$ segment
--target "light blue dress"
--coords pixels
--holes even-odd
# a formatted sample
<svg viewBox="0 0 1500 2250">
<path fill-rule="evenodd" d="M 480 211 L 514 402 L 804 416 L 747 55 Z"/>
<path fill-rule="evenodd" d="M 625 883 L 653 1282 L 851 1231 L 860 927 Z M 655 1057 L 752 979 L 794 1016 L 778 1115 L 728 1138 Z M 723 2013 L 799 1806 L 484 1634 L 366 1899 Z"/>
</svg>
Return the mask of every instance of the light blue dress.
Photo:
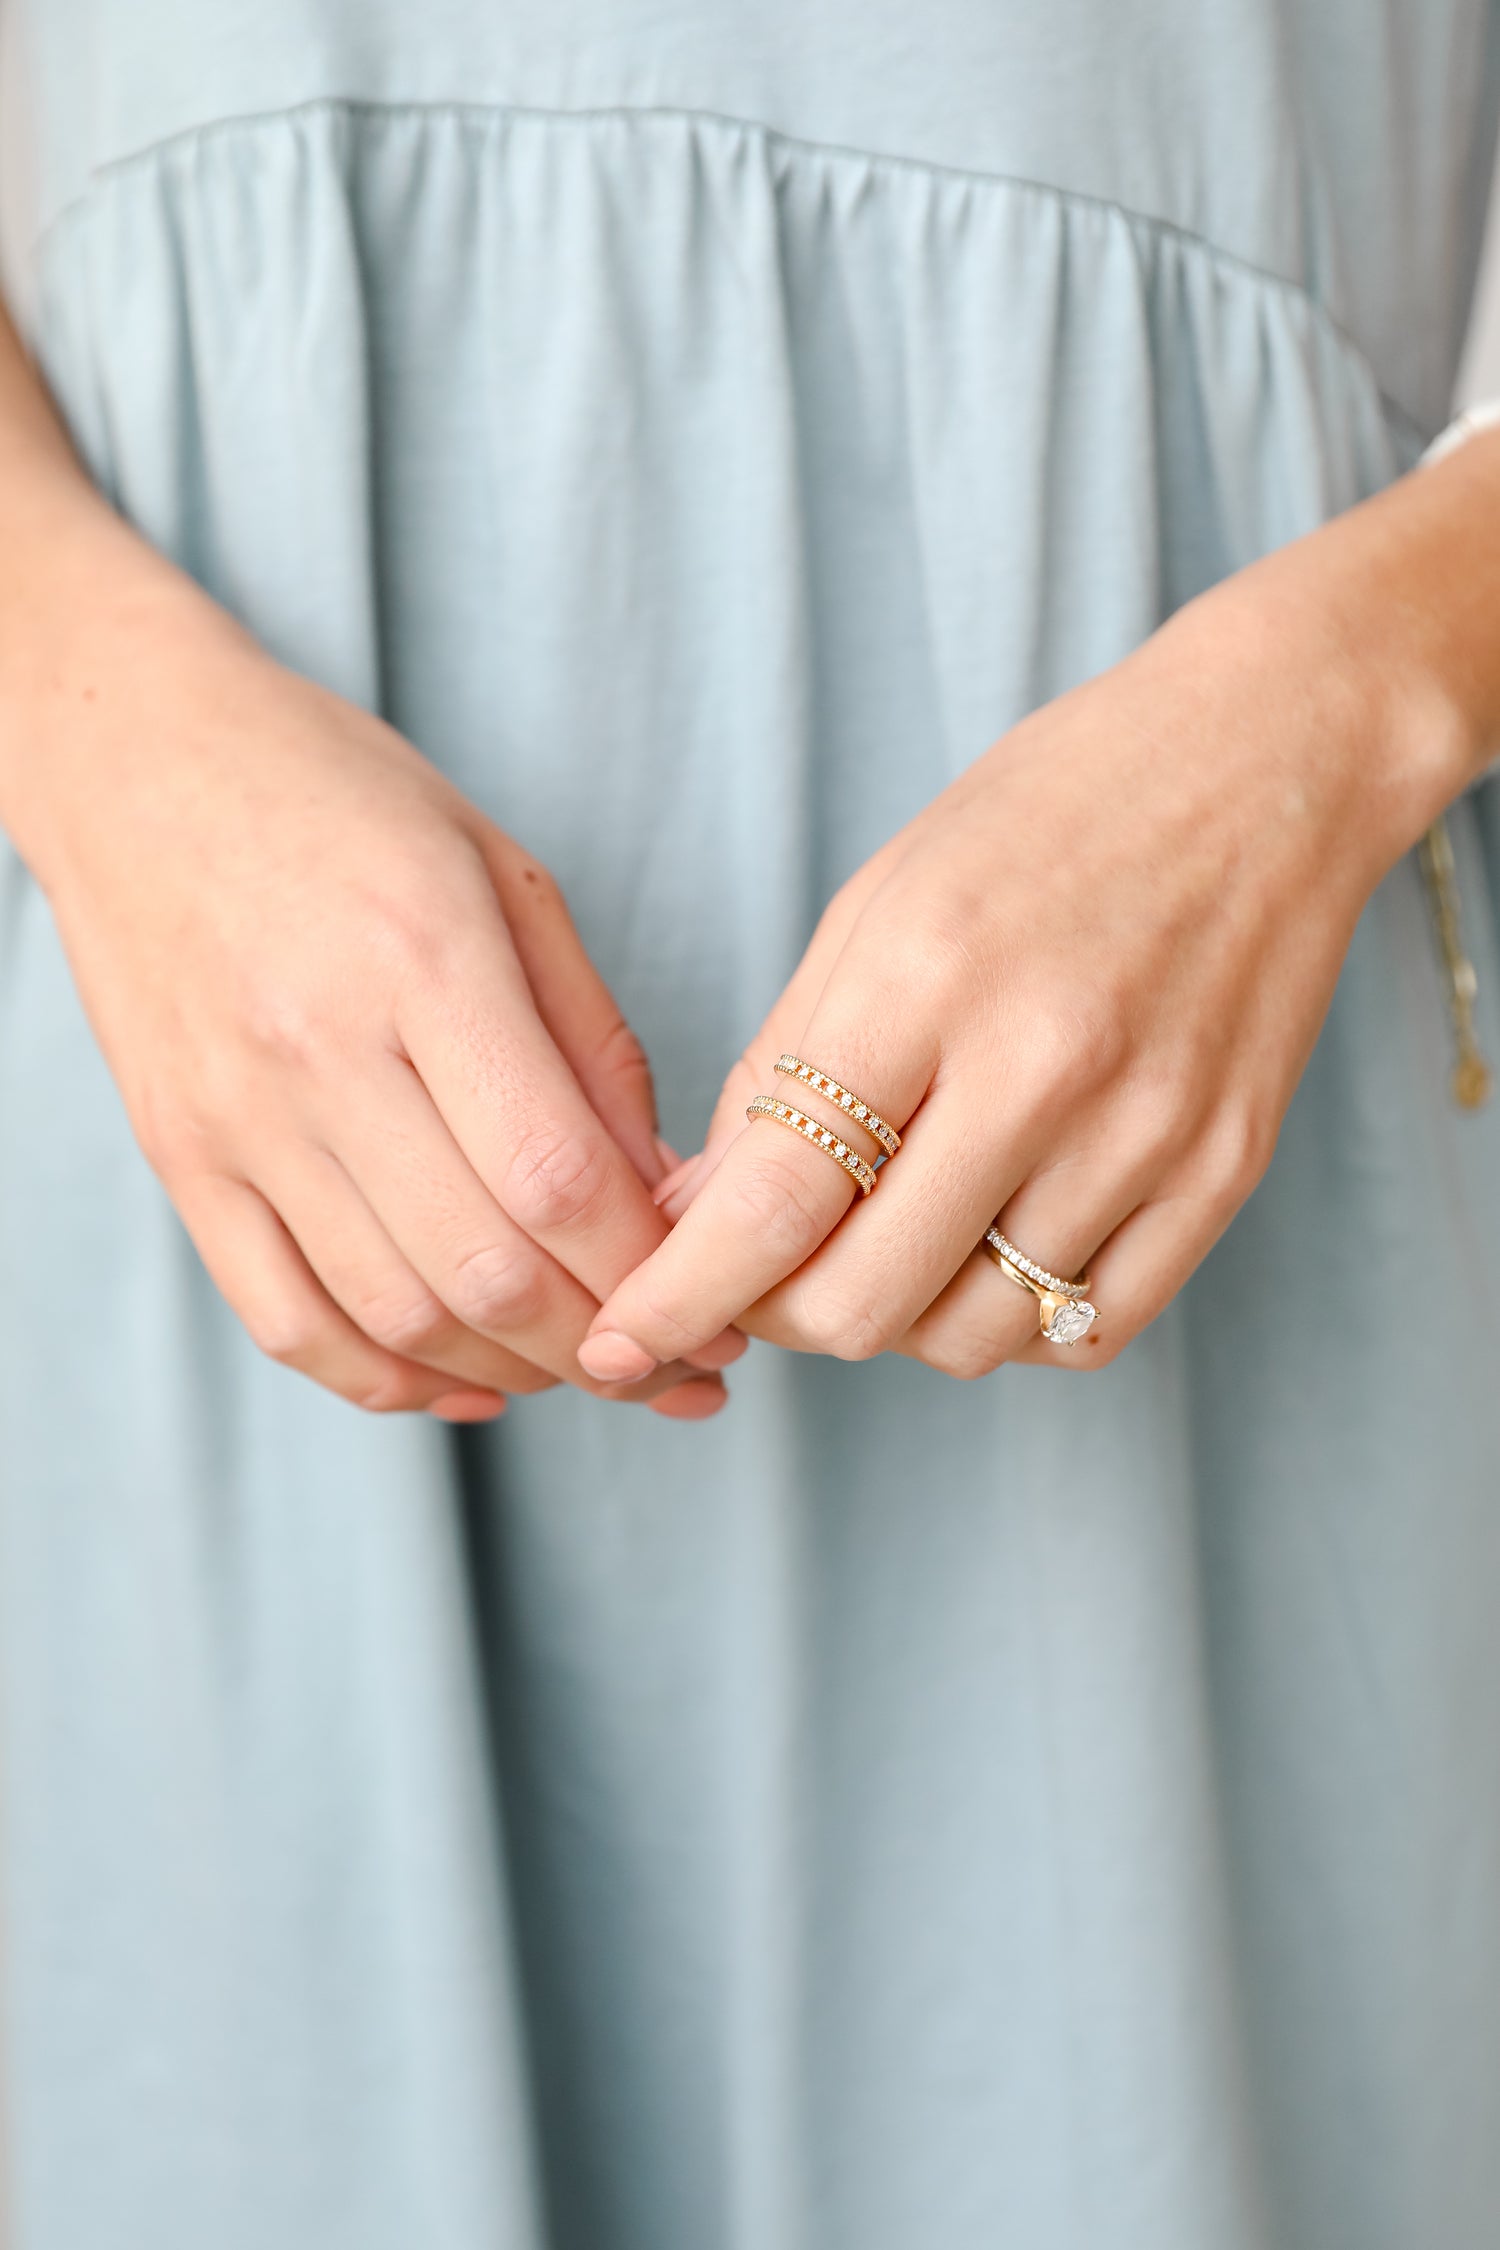
<svg viewBox="0 0 1500 2250">
<path fill-rule="evenodd" d="M 1084 1383 L 1018 1369 L 965 1388 L 904 1362 L 853 1367 L 752 1352 L 717 1423 L 692 1428 L 554 1393 L 481 1435 L 367 1419 L 256 1357 L 131 1141 L 36 888 L 0 860 L 0 1605 L 9 2176 L 21 2250 L 1493 2250 L 1500 2241 L 1500 1109 L 1462 1118 L 1447 1098 L 1447 1022 L 1417 874 L 1403 864 L 1372 903 L 1268 1179 L 1181 1300 L 1113 1369 Z M 1184 597 L 1389 481 L 1447 418 L 1500 102 L 1500 12 L 1486 0 L 117 0 L 30 0 L 39 172 L 34 334 L 55 393 L 100 484 L 285 660 L 384 712 L 553 869 L 657 1065 L 668 1136 L 695 1146 L 717 1086 L 838 881 L 1023 711 L 1124 654 Z M 1500 1049 L 1500 800 L 1489 790 L 1456 819 L 1486 1041 Z"/>
</svg>

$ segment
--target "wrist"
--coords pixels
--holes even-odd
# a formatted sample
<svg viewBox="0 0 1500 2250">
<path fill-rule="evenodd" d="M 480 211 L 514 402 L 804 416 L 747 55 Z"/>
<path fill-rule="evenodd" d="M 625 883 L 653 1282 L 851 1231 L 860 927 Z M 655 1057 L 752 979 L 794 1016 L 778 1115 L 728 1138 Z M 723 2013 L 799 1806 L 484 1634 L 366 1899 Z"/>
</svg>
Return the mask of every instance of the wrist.
<svg viewBox="0 0 1500 2250">
<path fill-rule="evenodd" d="M 1235 671 L 1311 790 L 1333 794 L 1338 815 L 1379 879 L 1500 752 L 1500 440 L 1487 436 L 1435 471 L 1407 477 L 1386 492 L 1226 581 L 1183 611 L 1170 628 L 1198 640 L 1197 661 L 1218 661 Z"/>
<path fill-rule="evenodd" d="M 48 889 L 64 847 L 69 805 L 81 787 L 93 797 L 114 777 L 135 739 L 143 746 L 154 729 L 147 705 L 152 683 L 174 674 L 209 622 L 237 630 L 194 584 L 99 503 L 53 516 L 44 539 L 31 543 L 24 583 L 13 572 L 0 590 L 0 822 L 40 883 Z"/>
<path fill-rule="evenodd" d="M 1308 600 L 1329 639 L 1369 684 L 1382 725 L 1374 747 L 1397 795 L 1408 798 L 1418 834 L 1494 762 L 1500 745 L 1500 433 L 1479 436 L 1433 467 L 1409 475 L 1286 552 L 1292 596 Z"/>
</svg>

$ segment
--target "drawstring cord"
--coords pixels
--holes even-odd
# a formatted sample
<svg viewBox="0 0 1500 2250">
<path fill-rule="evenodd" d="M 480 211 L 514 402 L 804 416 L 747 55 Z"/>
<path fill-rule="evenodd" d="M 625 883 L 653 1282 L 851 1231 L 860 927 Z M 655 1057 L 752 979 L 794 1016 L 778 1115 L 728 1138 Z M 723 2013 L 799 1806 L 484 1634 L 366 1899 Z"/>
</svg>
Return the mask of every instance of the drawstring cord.
<svg viewBox="0 0 1500 2250">
<path fill-rule="evenodd" d="M 1464 1110 L 1477 1110 L 1490 1100 L 1494 1078 L 1478 1043 L 1474 1020 L 1478 982 L 1475 967 L 1463 945 L 1459 880 L 1448 822 L 1440 815 L 1416 849 L 1446 979 L 1455 1055 L 1450 1084 L 1454 1101 Z M 1500 428 L 1500 400 L 1469 408 L 1444 430 L 1423 455 L 1420 466 L 1434 466 L 1484 431 Z"/>
<path fill-rule="evenodd" d="M 1453 1098 L 1461 1109 L 1477 1110 L 1489 1100 L 1493 1089 L 1493 1076 L 1478 1043 L 1474 1018 L 1478 982 L 1475 967 L 1463 945 L 1459 880 L 1448 822 L 1440 815 L 1416 848 L 1446 980 L 1455 1056 L 1450 1082 Z"/>
</svg>

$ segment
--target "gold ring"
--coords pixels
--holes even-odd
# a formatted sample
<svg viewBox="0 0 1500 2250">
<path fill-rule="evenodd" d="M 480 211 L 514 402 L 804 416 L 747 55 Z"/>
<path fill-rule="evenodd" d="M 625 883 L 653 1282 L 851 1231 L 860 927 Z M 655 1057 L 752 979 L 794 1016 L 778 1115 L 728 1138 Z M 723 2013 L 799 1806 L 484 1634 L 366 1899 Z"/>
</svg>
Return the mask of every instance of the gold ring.
<svg viewBox="0 0 1500 2250">
<path fill-rule="evenodd" d="M 777 1072 L 797 1079 L 846 1112 L 880 1143 L 887 1156 L 894 1156 L 901 1148 L 901 1136 L 895 1129 L 848 1088 L 788 1052 L 779 1057 L 774 1066 Z"/>
<path fill-rule="evenodd" d="M 1039 1300 L 1039 1328 L 1044 1340 L 1073 1347 L 1092 1327 L 1100 1316 L 1096 1307 L 1086 1299 L 1087 1277 L 1075 1282 L 1066 1282 L 1023 1256 L 994 1226 L 987 1230 L 982 1246 L 1007 1278 Z"/>
<path fill-rule="evenodd" d="M 746 1119 L 765 1118 L 785 1126 L 824 1151 L 852 1177 L 866 1196 L 874 1189 L 877 1176 L 873 1167 L 869 1164 L 832 1131 L 807 1114 L 768 1095 L 758 1095 L 747 1106 Z"/>
<path fill-rule="evenodd" d="M 992 1223 L 984 1238 L 993 1251 L 1013 1265 L 1042 1288 L 1060 1296 L 1081 1299 L 1086 1297 L 1089 1285 L 1088 1275 L 1071 1282 L 1051 1272 L 1026 1256 L 999 1230 L 998 1223 Z"/>
</svg>

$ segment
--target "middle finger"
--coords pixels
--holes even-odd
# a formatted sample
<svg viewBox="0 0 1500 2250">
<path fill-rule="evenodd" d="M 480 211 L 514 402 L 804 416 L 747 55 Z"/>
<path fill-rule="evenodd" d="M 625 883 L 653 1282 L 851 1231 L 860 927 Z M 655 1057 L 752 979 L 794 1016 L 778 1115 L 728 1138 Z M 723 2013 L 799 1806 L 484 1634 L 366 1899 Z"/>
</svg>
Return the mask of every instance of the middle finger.
<svg viewBox="0 0 1500 2250">
<path fill-rule="evenodd" d="M 341 1129 L 337 1156 L 392 1240 L 438 1301 L 463 1327 L 524 1357 L 553 1376 L 597 1395 L 620 1396 L 620 1382 L 595 1379 L 580 1368 L 576 1350 L 597 1308 L 593 1295 L 505 1214 L 473 1172 L 414 1072 L 393 1059 L 376 1098 L 353 1105 Z M 700 1371 L 670 1364 L 646 1382 L 632 1383 L 628 1396 L 647 1401 Z"/>
<path fill-rule="evenodd" d="M 693 1351 L 805 1262 L 839 1223 L 861 1190 L 832 1154 L 769 1118 L 748 1122 L 728 1147 L 662 1246 L 631 1273 L 604 1303 L 579 1354 L 584 1366 L 601 1373 Z M 877 992 L 854 1012 L 820 1007 L 798 1051 L 874 1107 L 887 1121 L 903 1132 L 931 1080 L 936 1044 L 898 994 Z M 828 1117 L 828 1134 L 860 1154 L 879 1152 L 859 1126 L 792 1079 L 772 1080 L 765 1090 L 815 1118 Z"/>
</svg>

